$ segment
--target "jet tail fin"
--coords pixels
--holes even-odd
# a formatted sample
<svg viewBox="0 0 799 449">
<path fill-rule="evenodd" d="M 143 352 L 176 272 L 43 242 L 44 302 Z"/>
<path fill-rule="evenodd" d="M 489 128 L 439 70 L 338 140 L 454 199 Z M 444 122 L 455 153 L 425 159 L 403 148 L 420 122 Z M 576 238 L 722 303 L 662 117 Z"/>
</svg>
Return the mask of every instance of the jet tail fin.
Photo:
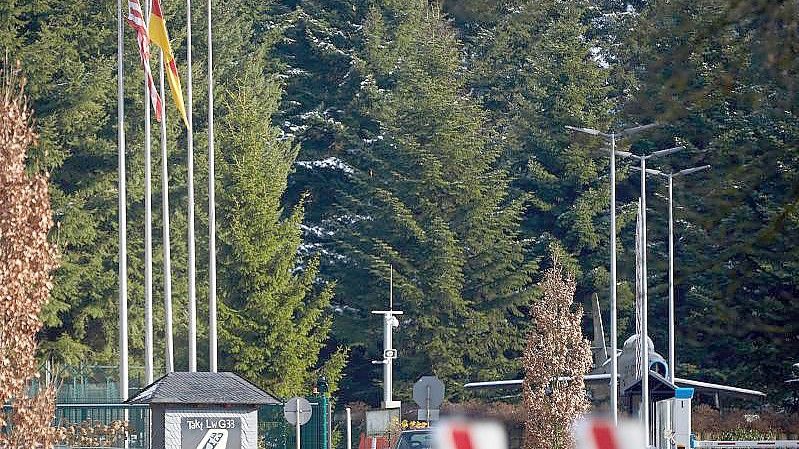
<svg viewBox="0 0 799 449">
<path fill-rule="evenodd" d="M 602 365 L 609 359 L 608 350 L 606 345 L 602 320 L 598 297 L 599 296 L 595 293 L 592 299 L 592 314 L 593 334 L 592 351 L 595 368 Z"/>
</svg>

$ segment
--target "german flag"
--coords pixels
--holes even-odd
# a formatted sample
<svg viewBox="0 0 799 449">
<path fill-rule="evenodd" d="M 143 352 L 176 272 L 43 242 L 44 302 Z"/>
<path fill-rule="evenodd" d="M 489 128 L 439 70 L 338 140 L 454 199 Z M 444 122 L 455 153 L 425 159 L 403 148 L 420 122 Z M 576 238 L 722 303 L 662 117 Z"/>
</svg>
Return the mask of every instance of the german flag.
<svg viewBox="0 0 799 449">
<path fill-rule="evenodd" d="M 160 47 L 164 54 L 166 73 L 172 96 L 186 126 L 189 126 L 184 102 L 182 94 L 182 89 L 174 55 L 172 51 L 166 26 L 159 0 L 152 0 L 152 7 L 148 31 L 151 42 Z"/>
</svg>

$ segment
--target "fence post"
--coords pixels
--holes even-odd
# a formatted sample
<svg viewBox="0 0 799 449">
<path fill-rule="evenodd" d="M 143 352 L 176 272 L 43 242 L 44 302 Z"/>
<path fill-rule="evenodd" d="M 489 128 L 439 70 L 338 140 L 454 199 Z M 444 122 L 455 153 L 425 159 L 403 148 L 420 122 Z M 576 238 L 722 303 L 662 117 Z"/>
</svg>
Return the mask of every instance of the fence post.
<svg viewBox="0 0 799 449">
<path fill-rule="evenodd" d="M 325 376 L 321 376 L 317 381 L 318 400 L 320 416 L 320 440 L 317 445 L 317 449 L 332 449 L 332 414 L 330 410 L 329 391 L 329 386 Z"/>
<path fill-rule="evenodd" d="M 328 411 L 328 398 L 324 394 L 320 394 L 318 399 L 320 416 L 319 427 L 320 433 L 317 448 L 320 449 L 329 449 L 329 441 L 328 422 L 330 418 Z"/>
</svg>

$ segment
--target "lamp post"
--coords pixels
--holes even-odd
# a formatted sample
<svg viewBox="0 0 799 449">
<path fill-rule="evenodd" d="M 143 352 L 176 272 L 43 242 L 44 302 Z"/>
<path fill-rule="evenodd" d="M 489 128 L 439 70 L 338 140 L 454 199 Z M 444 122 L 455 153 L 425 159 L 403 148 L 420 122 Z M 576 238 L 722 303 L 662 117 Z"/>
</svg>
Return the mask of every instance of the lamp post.
<svg viewBox="0 0 799 449">
<path fill-rule="evenodd" d="M 610 405 L 612 412 L 614 425 L 618 423 L 618 410 L 617 401 L 618 397 L 617 330 L 616 260 L 616 215 L 615 204 L 616 184 L 615 180 L 616 164 L 616 155 L 628 155 L 632 153 L 616 151 L 616 140 L 657 126 L 657 123 L 653 123 L 626 129 L 618 132 L 607 134 L 594 129 L 568 126 L 564 128 L 573 131 L 601 137 L 610 142 L 610 258 L 610 312 L 611 368 L 610 391 Z"/>
<path fill-rule="evenodd" d="M 647 285 L 647 255 L 646 196 L 646 161 L 649 159 L 668 155 L 683 150 L 683 146 L 679 146 L 652 152 L 648 155 L 635 155 L 627 152 L 626 157 L 638 159 L 641 173 L 640 184 L 642 216 L 642 250 L 641 259 L 642 270 L 641 333 L 638 338 L 641 345 L 641 359 L 642 374 L 641 378 L 642 398 L 641 405 L 642 411 L 641 415 L 642 423 L 646 433 L 646 444 L 649 445 L 651 434 L 649 424 L 650 420 L 649 405 L 649 382 L 648 323 L 647 314 L 648 308 Z"/>
<path fill-rule="evenodd" d="M 675 173 L 665 173 L 659 170 L 647 169 L 646 173 L 660 176 L 668 179 L 669 229 L 668 243 L 669 249 L 669 293 L 668 316 L 668 356 L 669 366 L 668 379 L 673 382 L 675 377 L 676 358 L 675 349 L 675 306 L 674 283 L 674 274 L 673 213 L 673 178 L 678 177 L 685 176 L 690 174 L 709 169 L 711 165 L 705 165 L 681 170 Z"/>
</svg>

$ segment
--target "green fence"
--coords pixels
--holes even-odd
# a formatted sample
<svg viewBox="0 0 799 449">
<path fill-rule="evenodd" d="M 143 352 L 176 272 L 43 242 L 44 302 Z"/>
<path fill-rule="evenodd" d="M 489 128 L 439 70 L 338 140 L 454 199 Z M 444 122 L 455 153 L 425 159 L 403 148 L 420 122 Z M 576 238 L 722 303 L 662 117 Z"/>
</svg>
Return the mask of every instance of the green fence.
<svg viewBox="0 0 799 449">
<path fill-rule="evenodd" d="M 150 412 L 148 406 L 113 403 L 103 404 L 73 404 L 58 404 L 56 410 L 55 425 L 69 431 L 71 437 L 55 446 L 60 449 L 70 449 L 104 447 L 123 447 L 124 442 L 119 436 L 125 434 L 118 429 L 122 422 L 128 422 L 128 447 L 132 449 L 147 449 L 149 445 Z M 258 423 L 261 446 L 267 449 L 296 449 L 295 428 L 284 419 L 283 404 L 274 404 L 261 407 L 258 412 Z M 332 417 L 329 399 L 325 397 L 308 397 L 312 407 L 312 416 L 308 423 L 301 427 L 301 449 L 332 449 L 331 421 Z"/>
<path fill-rule="evenodd" d="M 56 411 L 56 425 L 71 430 L 73 435 L 84 434 L 83 441 L 79 438 L 71 438 L 70 444 L 61 444 L 59 448 L 106 447 L 122 447 L 122 442 L 114 437 L 114 427 L 127 420 L 130 432 L 128 436 L 128 447 L 135 449 L 147 449 L 149 442 L 149 407 L 141 405 L 113 404 L 58 404 Z M 258 414 L 259 438 L 264 449 L 296 449 L 295 428 L 285 420 L 282 403 L 260 407 Z M 312 407 L 312 416 L 309 422 L 301 427 L 301 449 L 331 449 L 331 413 L 329 400 L 325 397 L 309 397 Z"/>
<path fill-rule="evenodd" d="M 132 406 L 120 403 L 117 379 L 117 366 L 80 365 L 74 366 L 63 366 L 53 370 L 45 369 L 40 379 L 58 384 L 56 418 L 56 425 L 79 431 L 104 432 L 123 421 L 127 410 L 130 432 L 128 442 L 130 449 L 146 449 L 149 444 L 149 409 L 145 406 Z M 307 397 L 312 406 L 312 415 L 310 421 L 301 427 L 301 449 L 332 449 L 332 416 L 331 403 L 325 388 L 320 395 Z M 282 403 L 260 407 L 258 415 L 261 444 L 267 449 L 296 449 L 295 428 L 284 419 Z M 130 367 L 130 396 L 134 396 L 143 385 L 143 367 Z M 119 444 L 111 446 L 109 436 L 103 443 L 103 447 L 120 447 Z M 91 445 L 62 445 L 61 448 L 77 448 Z M 36 391 L 38 386 L 34 383 L 32 390 Z"/>
<path fill-rule="evenodd" d="M 296 428 L 285 420 L 282 403 L 260 407 L 258 416 L 259 422 L 259 434 L 266 449 L 296 449 Z M 301 427 L 301 449 L 332 449 L 331 421 L 332 417 L 329 398 L 323 396 L 307 397 L 312 407 L 312 413 L 310 421 Z"/>
</svg>

